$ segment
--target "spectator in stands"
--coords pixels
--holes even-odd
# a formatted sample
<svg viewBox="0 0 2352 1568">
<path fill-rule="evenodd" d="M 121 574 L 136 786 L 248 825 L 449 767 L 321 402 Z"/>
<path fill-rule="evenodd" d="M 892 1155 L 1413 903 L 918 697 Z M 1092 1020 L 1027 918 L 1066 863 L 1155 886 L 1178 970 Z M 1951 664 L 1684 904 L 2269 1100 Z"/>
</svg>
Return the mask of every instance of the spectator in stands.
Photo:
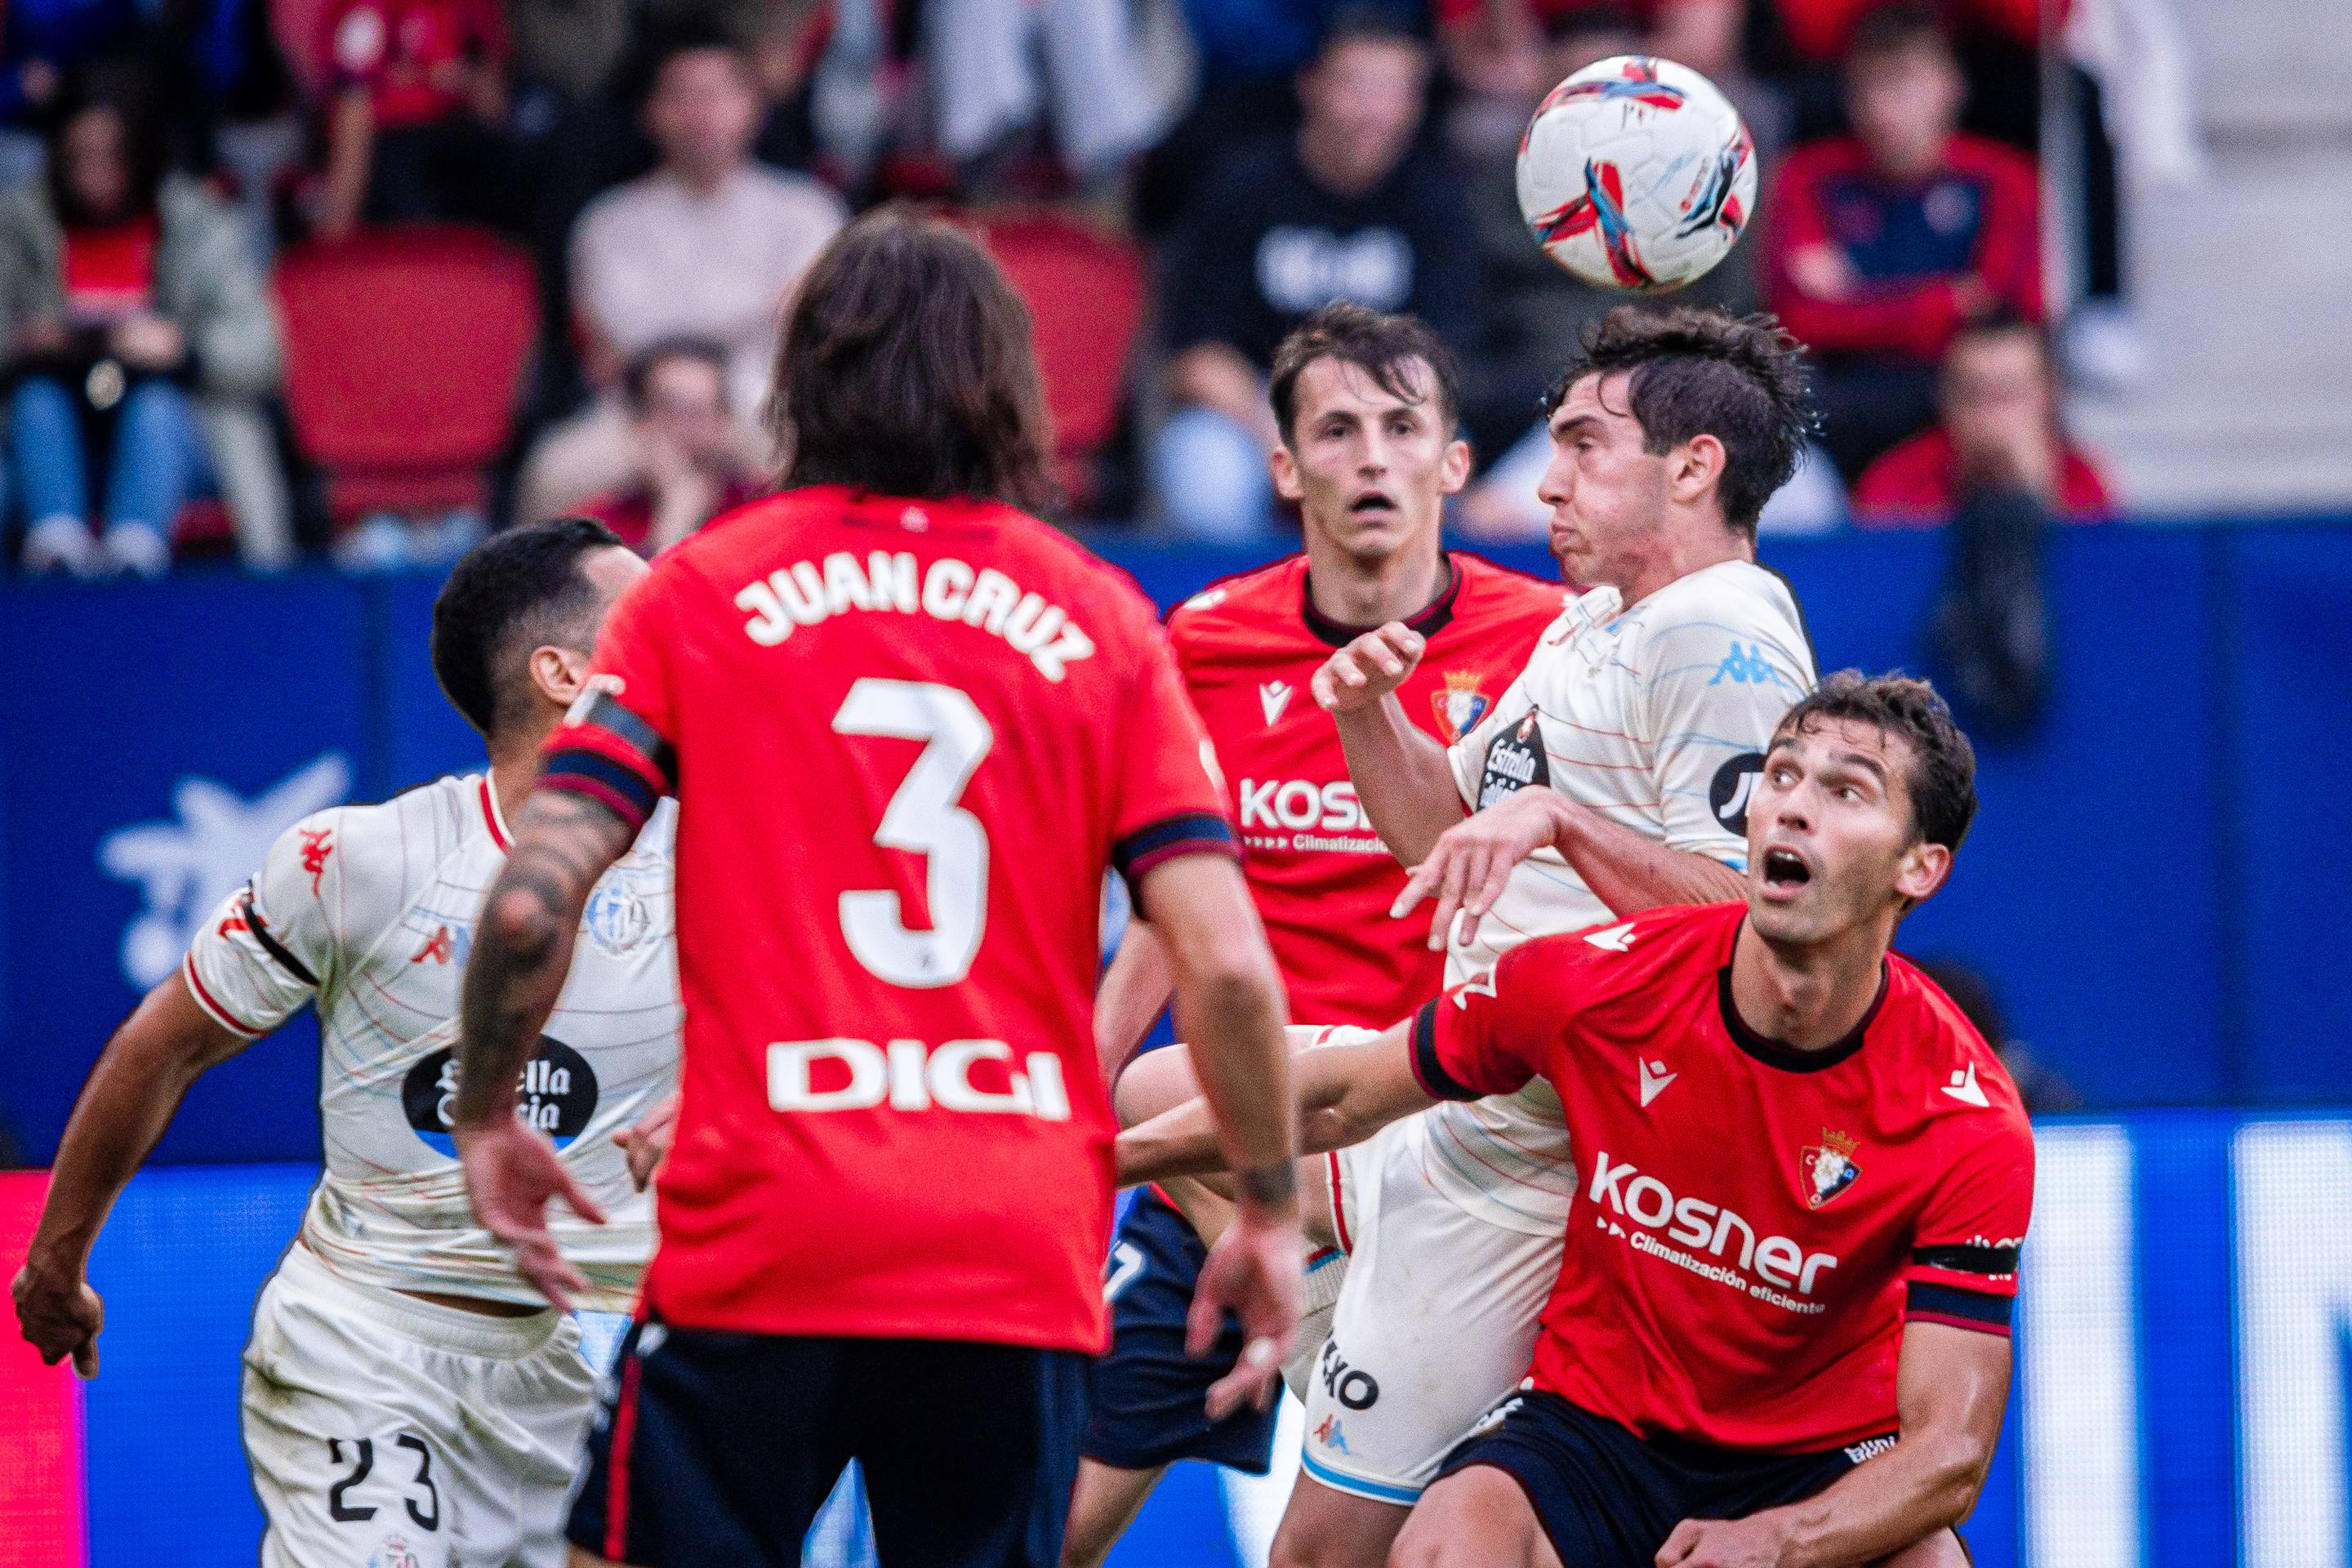
<svg viewBox="0 0 2352 1568">
<path fill-rule="evenodd" d="M 169 568 L 169 535 L 183 504 L 201 488 L 216 488 L 229 507 L 246 562 L 259 568 L 282 565 L 290 554 L 289 509 L 264 404 L 278 388 L 281 352 L 270 301 L 236 216 L 200 185 L 166 174 L 144 94 L 111 100 L 70 84 L 62 90 L 45 181 L 0 197 L 0 322 L 5 326 L 12 378 L 6 441 L 13 498 L 26 528 L 23 559 L 27 570 L 162 574 Z M 103 511 L 90 507 L 94 468 L 105 473 Z"/>
<path fill-rule="evenodd" d="M 2056 516 L 2077 521 L 2102 520 L 2111 507 L 2108 487 L 2092 457 L 2065 437 L 2060 415 L 2058 381 L 2046 333 L 2039 325 L 2011 316 L 1995 316 L 1960 328 L 1946 353 L 1940 376 L 1941 423 L 1880 456 L 1857 481 L 1853 499 L 1857 519 L 1866 525 L 1944 521 L 1964 498 L 1990 488 L 2023 490 Z"/>
<path fill-rule="evenodd" d="M 1557 70 L 1551 44 L 1566 32 L 1591 33 L 1606 23 L 1631 30 L 1622 46 L 1609 53 L 1654 53 L 1691 67 L 1729 89 L 1743 76 L 1742 47 L 1746 0 L 1433 0 L 1439 53 L 1460 95 L 1453 112 L 1454 141 L 1465 147 L 1513 146 L 1537 102 L 1569 72 Z"/>
<path fill-rule="evenodd" d="M 1343 16 L 1297 85 L 1304 116 L 1296 134 L 1238 147 L 1205 178 L 1163 261 L 1162 327 L 1171 352 L 1163 387 L 1173 410 L 1158 437 L 1150 465 L 1161 512 L 1187 535 L 1230 540 L 1252 538 L 1267 527 L 1274 495 L 1265 459 L 1278 436 L 1265 400 L 1265 380 L 1276 344 L 1307 313 L 1338 299 L 1420 315 L 1456 347 L 1470 343 L 1478 324 L 1476 261 L 1459 183 L 1431 152 L 1414 147 L 1431 69 L 1427 47 L 1379 12 Z"/>
<path fill-rule="evenodd" d="M 638 469 L 616 490 L 584 503 L 579 510 L 602 521 L 644 556 L 655 556 L 701 528 L 710 518 L 751 500 L 761 491 L 761 475 L 744 463 L 728 395 L 728 360 L 723 347 L 707 339 L 681 337 L 660 341 L 632 359 L 622 380 Z"/>
<path fill-rule="evenodd" d="M 1765 267 L 1769 299 L 1789 329 L 1813 350 L 1828 449 L 1850 480 L 1881 453 L 1933 418 L 1936 364 L 1959 325 L 2004 309 L 2030 321 L 2042 317 L 2037 179 L 2031 161 L 2007 147 L 1955 130 L 1966 89 L 1958 67 L 1931 12 L 1900 3 L 1872 13 L 1857 26 L 1846 69 L 1847 103 L 1855 134 L 1798 147 L 1788 157 L 1766 203 Z"/>
<path fill-rule="evenodd" d="M 526 521 L 553 517 L 620 485 L 643 468 L 620 392 L 621 370 L 629 359 L 662 339 L 688 334 L 718 342 L 728 355 L 728 395 L 747 454 L 760 451 L 761 439 L 748 419 L 763 399 L 784 299 L 809 263 L 847 218 L 836 194 L 811 178 L 759 166 L 749 154 L 764 107 L 747 57 L 719 34 L 681 36 L 666 47 L 654 75 L 645 121 L 662 160 L 655 171 L 599 197 L 582 216 L 571 246 L 572 291 L 584 371 L 599 395 L 589 409 L 548 433 L 526 467 L 517 510 Z"/>
<path fill-rule="evenodd" d="M 0 16 L 0 190 L 12 189 L 37 178 L 41 172 L 46 126 L 58 107 L 62 85 L 101 60 L 135 51 L 143 17 L 140 0 L 9 0 Z"/>
<path fill-rule="evenodd" d="M 497 0 L 333 0 L 322 12 L 324 57 L 333 74 L 326 123 L 326 169 L 314 221 L 318 232 L 332 238 L 349 234 L 360 222 L 466 221 L 503 226 L 512 216 L 511 156 L 505 132 L 508 44 Z"/>
</svg>

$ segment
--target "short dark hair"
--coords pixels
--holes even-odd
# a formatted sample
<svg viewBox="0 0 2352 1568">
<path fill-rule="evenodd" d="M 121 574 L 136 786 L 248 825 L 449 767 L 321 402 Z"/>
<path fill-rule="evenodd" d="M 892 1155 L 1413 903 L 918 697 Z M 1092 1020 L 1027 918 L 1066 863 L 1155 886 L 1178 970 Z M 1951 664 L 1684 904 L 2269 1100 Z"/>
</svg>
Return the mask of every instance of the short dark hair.
<svg viewBox="0 0 2352 1568">
<path fill-rule="evenodd" d="M 719 377 L 722 405 L 726 403 L 726 380 L 730 359 L 724 347 L 713 340 L 701 336 L 680 334 L 660 338 L 631 356 L 623 369 L 622 386 L 625 403 L 632 412 L 643 412 L 649 382 L 655 370 L 667 361 L 689 358 L 712 367 Z"/>
<path fill-rule="evenodd" d="M 893 205 L 866 215 L 844 229 L 819 255 L 799 285 L 780 344 L 766 417 L 789 485 L 843 483 L 894 497 L 990 497 L 1036 513 L 1056 506 L 1059 494 L 1050 474 L 1051 428 L 1033 349 L 1030 311 L 986 251 L 963 230 Z"/>
<path fill-rule="evenodd" d="M 2005 304 L 1984 315 L 1966 320 L 1956 328 L 1946 348 L 1946 359 L 1961 344 L 1998 337 L 2018 336 L 2027 338 L 2037 347 L 2045 366 L 2055 374 L 2056 359 L 2048 327 Z"/>
<path fill-rule="evenodd" d="M 1339 301 L 1317 309 L 1282 340 L 1273 358 L 1268 397 L 1286 444 L 1293 437 L 1297 381 L 1307 367 L 1318 360 L 1335 359 L 1364 371 L 1381 391 L 1410 404 L 1432 396 L 1444 428 L 1451 434 L 1460 404 L 1460 371 L 1452 351 L 1423 321 L 1411 315 L 1382 313 L 1353 302 Z M 1416 359 L 1428 365 L 1434 385 L 1416 389 L 1406 369 Z"/>
<path fill-rule="evenodd" d="M 1726 465 L 1717 490 L 1727 525 L 1753 534 L 1763 505 L 1791 476 L 1816 423 L 1798 343 L 1770 315 L 1734 316 L 1717 308 L 1681 306 L 1661 310 L 1622 304 L 1584 330 L 1580 353 L 1546 397 L 1543 410 L 1549 419 L 1581 378 L 1628 370 L 1631 413 L 1643 431 L 1645 451 L 1660 455 L 1700 434 L 1713 434 L 1725 447 Z"/>
<path fill-rule="evenodd" d="M 154 213 L 169 164 L 164 132 L 155 107 L 156 91 L 150 75 L 131 59 L 104 59 L 67 73 L 45 115 L 44 133 L 47 155 L 43 175 L 54 214 L 64 226 L 112 222 Z M 126 179 L 123 208 L 110 213 L 90 213 L 73 191 L 62 155 L 65 135 L 74 122 L 93 110 L 113 113 L 121 130 Z"/>
<path fill-rule="evenodd" d="M 1913 755 L 1906 781 L 1916 837 L 1956 850 L 1967 835 L 1977 810 L 1975 752 L 1944 700 L 1927 681 L 1897 674 L 1870 676 L 1848 668 L 1831 675 L 1784 715 L 1774 731 L 1773 743 L 1808 731 L 1823 721 L 1850 721 L 1871 725 L 1885 735 L 1903 740 Z"/>
<path fill-rule="evenodd" d="M 1881 60 L 1915 50 L 1929 50 L 1949 58 L 1953 50 L 1941 21 L 1932 7 L 1908 0 L 1899 0 L 1867 12 L 1855 25 L 1848 45 L 1845 63 L 1849 68 L 1858 62 Z"/>
<path fill-rule="evenodd" d="M 488 737 L 509 712 L 508 696 L 517 671 L 505 668 L 517 653 L 552 642 L 586 650 L 596 628 L 579 624 L 596 599 L 593 588 L 581 570 L 582 558 L 598 549 L 625 546 L 609 528 L 591 518 L 571 517 L 511 529 L 480 542 L 459 560 L 434 602 L 430 652 L 436 679 L 451 702 L 475 729 Z"/>
<path fill-rule="evenodd" d="M 1353 42 L 1365 42 L 1401 45 L 1426 52 L 1429 44 L 1413 22 L 1413 15 L 1387 5 L 1360 3 L 1344 5 L 1329 16 L 1318 37 L 1316 56 L 1310 65 L 1320 63 L 1340 46 Z"/>
</svg>

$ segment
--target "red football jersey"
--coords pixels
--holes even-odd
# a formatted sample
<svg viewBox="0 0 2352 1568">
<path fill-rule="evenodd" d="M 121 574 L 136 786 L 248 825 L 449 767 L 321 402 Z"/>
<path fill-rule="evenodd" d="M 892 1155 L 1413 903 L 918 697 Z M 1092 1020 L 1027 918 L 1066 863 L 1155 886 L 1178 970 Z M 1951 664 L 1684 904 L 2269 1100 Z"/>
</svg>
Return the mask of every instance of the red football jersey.
<svg viewBox="0 0 2352 1568">
<path fill-rule="evenodd" d="M 1382 1027 L 1398 1021 L 1441 989 L 1444 955 L 1427 951 L 1427 905 L 1398 921 L 1388 914 L 1406 876 L 1360 811 L 1333 718 L 1315 703 L 1309 682 L 1332 652 L 1367 629 L 1339 624 L 1318 613 L 1308 597 L 1307 559 L 1299 554 L 1212 586 L 1174 611 L 1168 626 L 1191 695 L 1212 738 L 1241 830 L 1246 872 L 1297 1022 Z M 1461 552 L 1450 554 L 1451 586 L 1408 625 L 1428 640 L 1423 662 L 1397 692 L 1407 715 L 1444 745 L 1460 739 L 1511 682 L 1566 601 L 1566 590 Z"/>
<path fill-rule="evenodd" d="M 681 1121 L 659 1191 L 660 1244 L 646 1280 L 646 1308 L 663 1321 L 698 1328 L 809 1335 L 934 1338 L 1100 1351 L 1108 1338 L 1099 1269 L 1108 1244 L 1114 1125 L 1090 1041 L 1104 875 L 1114 865 L 1131 879 L 1181 853 L 1235 853 L 1201 731 L 1150 605 L 1132 584 L 1059 533 L 1001 504 L 898 500 L 814 486 L 753 503 L 667 552 L 616 605 L 599 644 L 590 689 L 549 744 L 545 787 L 585 794 L 637 821 L 666 789 L 677 793 L 677 924 L 685 1022 Z"/>
<path fill-rule="evenodd" d="M 1464 984 L 1416 1017 L 1413 1060 L 1425 1089 L 1446 1099 L 1509 1092 L 1540 1072 L 1558 1089 L 1580 1168 L 1559 1281 L 1547 1305 L 1534 1361 L 1535 1384 L 1647 1437 L 1668 1436 L 1729 1447 L 1785 1452 L 1820 1451 L 1896 1430 L 1896 1353 L 1906 1316 L 2005 1334 L 2032 1203 L 2034 1152 L 2030 1126 L 2011 1080 L 1958 1009 L 1906 959 L 1889 956 L 1877 1002 L 1845 1042 L 1805 1053 L 1757 1036 L 1734 1013 L 1729 963 L 1745 906 L 1734 904 L 1659 909 L 1602 930 L 1536 938 L 1507 953 L 1488 980 Z"/>
</svg>

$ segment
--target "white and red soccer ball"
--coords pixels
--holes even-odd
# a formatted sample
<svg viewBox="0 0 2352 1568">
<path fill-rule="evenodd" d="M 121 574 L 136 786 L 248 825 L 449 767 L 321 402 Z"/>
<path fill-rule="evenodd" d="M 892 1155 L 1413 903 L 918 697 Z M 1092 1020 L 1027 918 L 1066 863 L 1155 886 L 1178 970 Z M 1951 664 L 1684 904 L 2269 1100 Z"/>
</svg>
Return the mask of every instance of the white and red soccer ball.
<svg viewBox="0 0 2352 1568">
<path fill-rule="evenodd" d="M 1557 86 L 1538 109 L 1522 139 L 1517 163 L 1517 190 L 1522 214 L 1546 255 L 1569 272 L 1595 286 L 1628 292 L 1655 292 L 1681 287 L 1706 274 L 1728 253 L 1756 207 L 1757 173 L 1752 138 L 1731 103 L 1706 77 L 1669 60 L 1622 55 L 1588 66 Z"/>
</svg>

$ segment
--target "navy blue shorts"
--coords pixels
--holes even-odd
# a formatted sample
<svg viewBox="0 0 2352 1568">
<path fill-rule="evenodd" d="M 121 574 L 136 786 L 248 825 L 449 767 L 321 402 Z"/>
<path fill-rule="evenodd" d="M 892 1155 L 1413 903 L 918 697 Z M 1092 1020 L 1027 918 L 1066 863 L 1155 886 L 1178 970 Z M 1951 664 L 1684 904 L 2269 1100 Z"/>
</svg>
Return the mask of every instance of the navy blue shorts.
<svg viewBox="0 0 2352 1568">
<path fill-rule="evenodd" d="M 1089 1362 L 1082 1353 L 971 1342 L 782 1336 L 688 1330 L 639 1322 L 625 1338 L 589 1443 L 586 1472 L 568 1524 L 568 1539 L 587 1552 L 645 1568 L 761 1568 L 797 1563 L 809 1526 L 848 1461 L 860 1461 L 877 1551 L 895 1568 L 1057 1568 L 1076 1466 Z"/>
<path fill-rule="evenodd" d="M 1652 1568 L 1655 1554 L 1683 1519 L 1734 1519 L 1812 1496 L 1895 1442 L 1892 1434 L 1817 1454 L 1771 1455 L 1736 1451 L 1666 1437 L 1643 1440 L 1622 1426 L 1545 1391 L 1521 1391 L 1497 1407 L 1502 1415 L 1456 1447 L 1440 1468 L 1440 1479 L 1476 1464 L 1497 1467 L 1517 1481 L 1566 1568 Z"/>
<path fill-rule="evenodd" d="M 1209 1356 L 1195 1360 L 1184 1352 L 1186 1317 L 1206 1250 L 1188 1219 L 1149 1187 L 1135 1195 L 1118 1231 L 1105 1278 L 1113 1316 L 1113 1347 L 1094 1369 L 1090 1411 L 1081 1451 L 1089 1459 L 1125 1469 L 1153 1469 L 1183 1458 L 1203 1459 L 1257 1475 L 1269 1470 L 1276 1413 L 1244 1407 L 1213 1424 L 1205 1414 L 1208 1387 L 1234 1367 L 1245 1341 L 1238 1323 L 1230 1320 Z"/>
</svg>

